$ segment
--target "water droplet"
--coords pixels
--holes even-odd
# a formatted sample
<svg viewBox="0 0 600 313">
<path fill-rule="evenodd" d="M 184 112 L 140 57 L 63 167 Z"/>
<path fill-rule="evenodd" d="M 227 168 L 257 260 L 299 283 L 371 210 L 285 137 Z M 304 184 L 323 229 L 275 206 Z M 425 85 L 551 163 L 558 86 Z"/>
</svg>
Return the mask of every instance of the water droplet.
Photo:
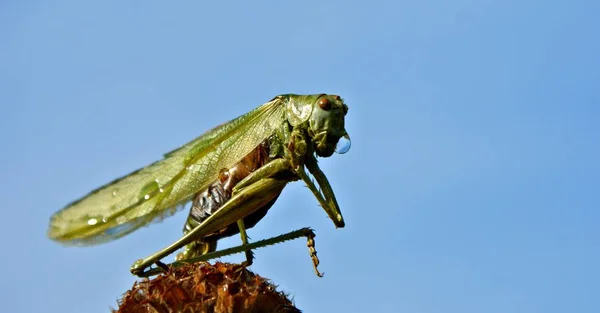
<svg viewBox="0 0 600 313">
<path fill-rule="evenodd" d="M 336 143 L 336 147 L 335 151 L 339 154 L 343 154 L 349 151 L 349 150 L 351 146 L 351 141 L 348 133 L 341 138 L 339 140 L 337 144 Z"/>
<path fill-rule="evenodd" d="M 150 198 L 151 195 L 157 191 L 158 191 L 159 187 L 159 184 L 155 181 L 151 181 L 151 182 L 145 185 L 141 190 L 139 194 L 140 198 L 142 198 L 146 200 Z"/>
<path fill-rule="evenodd" d="M 98 221 L 96 218 L 93 218 L 89 219 L 87 223 L 89 224 L 87 225 L 96 225 Z"/>
<path fill-rule="evenodd" d="M 116 197 L 118 193 L 118 189 L 114 189 L 112 192 L 112 196 L 115 197 Z"/>
</svg>

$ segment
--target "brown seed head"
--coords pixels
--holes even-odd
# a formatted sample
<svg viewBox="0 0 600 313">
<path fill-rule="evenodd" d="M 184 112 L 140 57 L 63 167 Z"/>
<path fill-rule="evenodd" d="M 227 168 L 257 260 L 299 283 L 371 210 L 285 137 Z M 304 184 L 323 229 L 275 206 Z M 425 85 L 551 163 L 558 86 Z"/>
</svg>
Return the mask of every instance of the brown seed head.
<svg viewBox="0 0 600 313">
<path fill-rule="evenodd" d="M 170 270 L 170 272 L 158 276 L 152 279 L 145 279 L 134 284 L 131 290 L 127 291 L 119 302 L 119 310 L 113 310 L 113 313 L 185 312 L 196 313 L 204 313 L 208 312 L 221 313 L 279 312 L 301 312 L 291 302 L 284 293 L 277 291 L 275 286 L 266 279 L 254 274 L 241 265 L 217 262 L 214 266 L 207 263 L 197 263 Z"/>
</svg>

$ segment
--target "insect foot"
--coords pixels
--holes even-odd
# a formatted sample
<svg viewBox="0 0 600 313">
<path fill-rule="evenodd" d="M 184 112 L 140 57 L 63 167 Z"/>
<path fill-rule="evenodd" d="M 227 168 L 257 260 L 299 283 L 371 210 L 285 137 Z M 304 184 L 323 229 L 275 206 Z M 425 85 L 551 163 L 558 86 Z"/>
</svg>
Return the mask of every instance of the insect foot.
<svg viewBox="0 0 600 313">
<path fill-rule="evenodd" d="M 137 259 L 133 264 L 130 269 L 131 273 L 137 276 L 139 276 L 144 269 L 142 266 L 142 265 L 144 261 L 143 259 Z"/>
</svg>

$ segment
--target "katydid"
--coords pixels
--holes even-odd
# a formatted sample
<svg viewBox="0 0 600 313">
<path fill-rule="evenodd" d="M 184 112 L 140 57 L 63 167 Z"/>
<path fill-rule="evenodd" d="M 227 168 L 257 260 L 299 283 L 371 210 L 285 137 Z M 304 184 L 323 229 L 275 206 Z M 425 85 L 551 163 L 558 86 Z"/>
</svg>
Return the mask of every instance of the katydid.
<svg viewBox="0 0 600 313">
<path fill-rule="evenodd" d="M 316 272 L 317 259 L 311 230 L 304 229 L 255 243 L 249 243 L 246 231 L 262 219 L 289 182 L 303 180 L 337 228 L 345 226 L 335 195 L 326 177 L 318 166 L 316 157 L 330 157 L 334 152 L 345 153 L 350 149 L 350 138 L 345 129 L 345 116 L 349 108 L 339 96 L 323 94 L 305 95 L 283 94 L 249 112 L 212 129 L 181 147 L 166 154 L 163 159 L 104 185 L 68 205 L 52 216 L 48 232 L 49 238 L 67 245 L 93 245 L 117 239 L 153 222 L 172 215 L 186 203 L 193 202 L 184 229 L 184 236 L 169 246 L 144 259 L 137 260 L 131 268 L 133 274 L 144 276 L 157 272 L 145 270 L 166 256 L 180 249 L 185 248 L 176 258 L 179 263 L 222 256 L 231 253 L 246 252 L 246 265 L 252 264 L 252 249 L 303 236 L 307 237 Z M 237 233 L 241 234 L 242 246 L 216 252 L 217 241 Z M 315 178 L 316 185 L 305 169 Z"/>
</svg>

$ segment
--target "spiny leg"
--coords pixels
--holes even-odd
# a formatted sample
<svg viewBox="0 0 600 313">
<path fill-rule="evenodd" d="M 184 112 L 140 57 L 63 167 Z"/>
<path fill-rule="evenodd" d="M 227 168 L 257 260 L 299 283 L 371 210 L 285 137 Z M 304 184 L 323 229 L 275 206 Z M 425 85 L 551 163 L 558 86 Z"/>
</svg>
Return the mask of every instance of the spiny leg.
<svg viewBox="0 0 600 313">
<path fill-rule="evenodd" d="M 287 181 L 268 178 L 263 178 L 246 187 L 239 193 L 235 195 L 228 201 L 217 211 L 211 215 L 199 225 L 192 229 L 179 239 L 168 246 L 148 257 L 138 260 L 132 265 L 131 270 L 132 274 L 137 275 L 143 275 L 146 268 L 152 265 L 156 261 L 191 243 L 228 226 L 233 222 L 243 218 L 251 214 L 262 207 L 278 195 L 287 183 Z"/>
<path fill-rule="evenodd" d="M 315 272 L 320 278 L 324 274 L 319 272 L 318 267 L 320 262 L 317 256 L 314 239 L 315 235 L 311 228 L 302 228 L 285 234 L 251 243 L 230 248 L 220 250 L 188 259 L 177 261 L 168 266 L 175 268 L 183 266 L 187 264 L 192 264 L 243 252 L 252 249 L 256 249 L 280 243 L 302 237 L 307 237 L 307 244 Z M 148 277 L 159 274 L 164 271 L 161 267 L 147 270 L 138 274 L 141 277 Z"/>
<path fill-rule="evenodd" d="M 242 247 L 246 247 L 248 244 L 248 237 L 246 231 L 246 230 L 243 219 L 240 219 L 236 221 L 239 229 L 242 242 Z M 248 249 L 244 250 L 246 258 L 246 261 L 241 264 L 244 266 L 250 266 L 253 262 L 253 254 L 252 250 Z"/>
<path fill-rule="evenodd" d="M 305 235 L 307 239 L 307 246 L 309 250 L 309 253 L 313 263 L 314 270 L 317 276 L 322 277 L 323 277 L 324 273 L 319 272 L 318 267 L 318 266 L 320 262 L 317 255 L 317 250 L 316 252 L 314 237 L 316 236 L 313 231 L 309 229 L 305 234 Z"/>
<path fill-rule="evenodd" d="M 201 223 L 189 231 L 182 237 L 168 246 L 157 252 L 143 259 L 136 260 L 130 269 L 133 275 L 144 275 L 145 269 L 157 261 L 183 247 L 210 234 L 226 227 L 233 222 L 243 218 L 251 214 L 270 201 L 280 193 L 289 180 L 282 180 L 271 178 L 276 176 L 281 173 L 288 172 L 291 168 L 290 163 L 284 159 L 275 159 L 257 170 L 238 183 L 234 188 L 232 197 L 218 210 L 211 215 Z"/>
</svg>

